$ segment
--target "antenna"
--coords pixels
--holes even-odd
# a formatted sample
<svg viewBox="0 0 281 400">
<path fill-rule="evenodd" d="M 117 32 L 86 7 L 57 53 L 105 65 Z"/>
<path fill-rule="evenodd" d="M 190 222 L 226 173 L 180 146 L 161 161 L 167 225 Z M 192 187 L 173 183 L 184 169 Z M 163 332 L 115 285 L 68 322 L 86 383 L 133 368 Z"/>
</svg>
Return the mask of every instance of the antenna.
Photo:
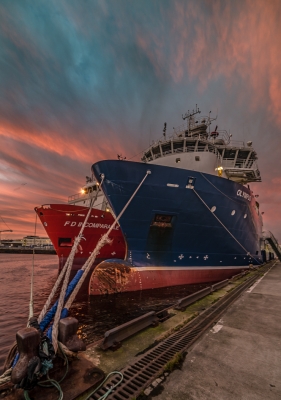
<svg viewBox="0 0 281 400">
<path fill-rule="evenodd" d="M 163 134 L 165 141 L 166 139 L 166 130 L 167 124 L 165 121 L 164 125 Z"/>
<path fill-rule="evenodd" d="M 193 116 L 193 115 L 200 114 L 201 112 L 197 106 L 197 103 L 196 105 L 195 112 L 193 109 L 192 112 L 189 112 L 189 109 L 188 112 L 184 115 L 182 115 L 182 119 L 184 120 Z"/>
<path fill-rule="evenodd" d="M 211 132 L 210 131 L 211 120 L 211 118 L 210 114 L 211 116 L 211 111 L 209 111 L 209 121 L 208 119 L 209 125 L 209 137 Z"/>
<path fill-rule="evenodd" d="M 197 103 L 196 105 L 195 112 L 193 109 L 192 112 L 189 112 L 189 109 L 188 112 L 184 115 L 182 115 L 183 120 L 188 119 L 188 134 L 189 136 L 190 129 L 190 125 L 191 117 L 197 114 L 200 114 L 201 112 L 197 106 Z"/>
</svg>

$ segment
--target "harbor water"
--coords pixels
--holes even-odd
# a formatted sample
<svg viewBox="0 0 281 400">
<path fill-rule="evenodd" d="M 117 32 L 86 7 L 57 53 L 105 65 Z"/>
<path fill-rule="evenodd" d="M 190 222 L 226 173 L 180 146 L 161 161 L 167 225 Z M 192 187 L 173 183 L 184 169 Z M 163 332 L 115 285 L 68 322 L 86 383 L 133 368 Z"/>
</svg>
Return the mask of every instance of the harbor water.
<svg viewBox="0 0 281 400">
<path fill-rule="evenodd" d="M 85 340 L 87 344 L 101 339 L 105 331 L 153 310 L 159 311 L 176 302 L 176 300 L 202 288 L 207 285 L 191 285 L 187 286 L 118 294 L 109 296 L 88 296 L 88 283 L 86 279 L 69 313 L 79 320 L 79 335 Z M 33 259 L 33 254 L 0 254 L 0 266 L 1 270 L 0 279 L 0 369 L 3 364 L 10 347 L 15 340 L 16 331 L 26 326 L 29 313 L 30 283 Z M 39 314 L 58 276 L 58 259 L 56 255 L 35 254 L 34 259 L 34 315 Z"/>
</svg>

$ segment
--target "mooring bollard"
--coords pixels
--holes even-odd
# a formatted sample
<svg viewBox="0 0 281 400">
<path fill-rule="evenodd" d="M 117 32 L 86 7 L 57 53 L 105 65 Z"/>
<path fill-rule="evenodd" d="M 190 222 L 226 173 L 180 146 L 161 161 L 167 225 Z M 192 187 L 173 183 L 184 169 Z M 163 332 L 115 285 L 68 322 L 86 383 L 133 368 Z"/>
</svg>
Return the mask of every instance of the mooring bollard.
<svg viewBox="0 0 281 400">
<path fill-rule="evenodd" d="M 30 327 L 32 328 L 25 328 L 18 331 L 16 335 L 17 346 L 18 348 L 19 358 L 17 362 L 12 371 L 11 377 L 11 381 L 15 384 L 20 383 L 27 374 L 28 366 L 31 359 L 35 357 L 38 358 L 38 362 L 40 362 L 38 355 L 39 346 L 40 342 L 40 334 L 37 329 Z"/>
<path fill-rule="evenodd" d="M 59 341 L 65 345 L 68 349 L 74 352 L 80 351 L 84 351 L 86 350 L 86 346 L 84 342 L 77 336 L 78 324 L 78 320 L 75 318 L 71 317 L 67 317 L 62 319 L 61 319 L 59 323 Z"/>
</svg>

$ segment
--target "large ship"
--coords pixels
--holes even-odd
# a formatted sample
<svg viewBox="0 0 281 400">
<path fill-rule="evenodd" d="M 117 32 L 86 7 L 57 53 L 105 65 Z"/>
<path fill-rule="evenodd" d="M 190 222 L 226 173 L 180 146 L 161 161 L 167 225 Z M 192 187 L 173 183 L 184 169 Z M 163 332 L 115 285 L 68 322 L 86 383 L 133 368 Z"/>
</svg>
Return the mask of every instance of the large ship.
<svg viewBox="0 0 281 400">
<path fill-rule="evenodd" d="M 84 230 L 82 238 L 76 252 L 71 270 L 77 270 L 81 268 L 91 253 L 95 248 L 97 243 L 100 238 L 110 227 L 114 221 L 114 217 L 102 191 L 98 189 L 98 184 L 92 178 L 86 177 L 86 184 L 79 193 L 68 197 L 68 203 L 64 204 L 47 204 L 34 208 L 48 235 L 51 240 L 59 258 L 59 270 L 62 269 L 69 255 L 75 239 L 78 235 L 88 212 L 91 201 L 95 201 L 89 218 Z M 118 224 L 111 234 L 112 243 L 103 247 L 95 261 L 93 268 L 103 260 L 113 256 L 123 259 L 125 255 L 125 243 Z"/>
<path fill-rule="evenodd" d="M 102 187 L 108 202 L 116 216 L 121 212 L 134 192 L 137 191 L 121 217 L 119 223 L 126 242 L 127 249 L 125 261 L 114 257 L 99 264 L 92 275 L 89 287 L 89 294 L 96 295 L 107 293 L 131 291 L 205 282 L 213 282 L 228 278 L 253 265 L 261 264 L 263 260 L 262 216 L 254 194 L 250 187 L 250 182 L 260 182 L 261 178 L 257 163 L 257 155 L 251 142 L 235 142 L 227 131 L 220 131 L 217 126 L 211 131 L 211 125 L 216 118 L 198 116 L 200 112 L 197 106 L 195 111 L 186 113 L 183 117 L 185 123 L 175 130 L 170 137 L 166 138 L 166 124 L 162 139 L 154 143 L 144 152 L 141 162 L 132 162 L 121 160 L 107 160 L 98 162 L 91 167 L 98 182 L 102 183 Z"/>
</svg>

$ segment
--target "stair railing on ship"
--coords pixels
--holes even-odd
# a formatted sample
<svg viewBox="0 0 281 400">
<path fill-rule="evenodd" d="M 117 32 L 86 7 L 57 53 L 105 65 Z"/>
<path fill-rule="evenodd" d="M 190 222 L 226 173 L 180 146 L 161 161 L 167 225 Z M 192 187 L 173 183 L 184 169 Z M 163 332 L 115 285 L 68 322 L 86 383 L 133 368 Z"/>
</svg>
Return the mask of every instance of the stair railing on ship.
<svg viewBox="0 0 281 400">
<path fill-rule="evenodd" d="M 266 240 L 270 243 L 279 259 L 280 261 L 281 259 L 281 250 L 278 242 L 274 235 L 269 231 L 265 232 L 264 231 L 264 236 L 265 240 Z"/>
</svg>

